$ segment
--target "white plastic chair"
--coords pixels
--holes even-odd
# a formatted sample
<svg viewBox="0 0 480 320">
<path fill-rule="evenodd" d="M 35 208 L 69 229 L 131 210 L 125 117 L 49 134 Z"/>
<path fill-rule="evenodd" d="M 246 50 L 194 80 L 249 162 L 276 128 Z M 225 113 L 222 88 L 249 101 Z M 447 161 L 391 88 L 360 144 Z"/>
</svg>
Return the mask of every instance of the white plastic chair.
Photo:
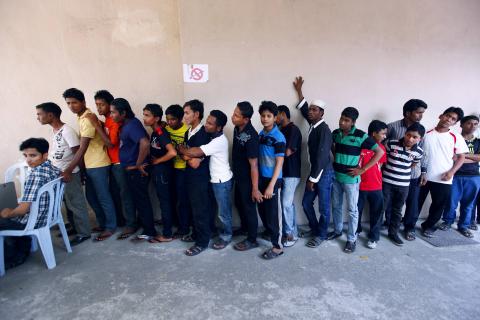
<svg viewBox="0 0 480 320">
<path fill-rule="evenodd" d="M 37 239 L 46 263 L 48 269 L 53 269 L 56 265 L 50 231 L 51 226 L 58 224 L 67 250 L 70 254 L 72 252 L 66 229 L 63 220 L 61 212 L 61 206 L 64 190 L 64 184 L 61 178 L 57 178 L 41 187 L 38 192 L 37 199 L 31 205 L 28 221 L 24 230 L 6 230 L 0 231 L 0 276 L 5 275 L 4 260 L 4 248 L 3 243 L 4 236 L 30 236 Z M 47 216 L 48 214 L 46 226 L 36 229 L 35 226 L 39 212 L 39 203 L 40 199 L 43 194 L 47 194 L 49 201 Z"/>
<path fill-rule="evenodd" d="M 20 197 L 23 195 L 24 191 L 24 183 L 29 172 L 28 173 L 29 168 L 26 162 L 24 161 L 20 161 L 8 168 L 5 173 L 5 183 L 10 182 L 15 182 L 17 179 L 20 186 Z"/>
</svg>

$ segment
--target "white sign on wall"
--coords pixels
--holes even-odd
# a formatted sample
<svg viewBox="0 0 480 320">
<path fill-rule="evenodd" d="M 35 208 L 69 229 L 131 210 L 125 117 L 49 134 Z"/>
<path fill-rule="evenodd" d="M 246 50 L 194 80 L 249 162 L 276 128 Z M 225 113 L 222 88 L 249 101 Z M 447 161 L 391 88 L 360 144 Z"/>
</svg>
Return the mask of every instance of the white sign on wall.
<svg viewBox="0 0 480 320">
<path fill-rule="evenodd" d="M 204 83 L 208 81 L 208 64 L 183 64 L 183 74 L 184 82 L 189 83 Z"/>
</svg>

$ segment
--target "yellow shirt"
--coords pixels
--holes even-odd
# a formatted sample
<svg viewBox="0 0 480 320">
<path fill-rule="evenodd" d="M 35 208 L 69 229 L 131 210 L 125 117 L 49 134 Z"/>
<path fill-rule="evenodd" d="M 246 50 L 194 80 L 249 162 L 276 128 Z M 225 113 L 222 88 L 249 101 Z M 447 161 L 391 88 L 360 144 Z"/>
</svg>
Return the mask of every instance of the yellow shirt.
<svg viewBox="0 0 480 320">
<path fill-rule="evenodd" d="M 96 132 L 95 128 L 91 123 L 86 117 L 87 114 L 93 113 L 87 108 L 85 112 L 78 118 L 79 131 L 80 138 L 85 137 L 90 138 L 90 142 L 86 152 L 84 156 L 85 168 L 95 168 L 107 166 L 111 164 L 110 160 L 107 153 L 105 144 L 104 143 L 98 132 Z"/>
<path fill-rule="evenodd" d="M 180 144 L 184 143 L 185 134 L 188 130 L 188 126 L 187 125 L 183 123 L 183 124 L 179 129 L 175 130 L 169 126 L 166 126 L 166 129 L 170 136 L 173 146 L 175 147 Z M 186 163 L 178 154 L 174 159 L 174 168 L 177 169 L 185 169 L 186 167 Z"/>
</svg>

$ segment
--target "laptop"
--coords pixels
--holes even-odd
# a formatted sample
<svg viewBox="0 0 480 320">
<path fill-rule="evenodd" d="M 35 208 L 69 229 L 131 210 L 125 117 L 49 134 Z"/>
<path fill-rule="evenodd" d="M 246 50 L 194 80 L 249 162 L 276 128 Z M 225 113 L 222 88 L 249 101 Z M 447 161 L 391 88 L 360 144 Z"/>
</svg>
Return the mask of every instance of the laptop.
<svg viewBox="0 0 480 320">
<path fill-rule="evenodd" d="M 5 208 L 16 208 L 18 205 L 16 191 L 14 182 L 7 182 L 9 183 L 4 183 L 0 184 L 0 211 L 4 209 Z"/>
</svg>

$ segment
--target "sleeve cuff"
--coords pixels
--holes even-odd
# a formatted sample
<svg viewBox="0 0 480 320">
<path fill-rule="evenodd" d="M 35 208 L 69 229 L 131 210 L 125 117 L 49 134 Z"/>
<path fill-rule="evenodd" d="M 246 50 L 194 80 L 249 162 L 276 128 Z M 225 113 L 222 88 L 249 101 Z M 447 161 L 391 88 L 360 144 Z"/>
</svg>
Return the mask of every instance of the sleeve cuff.
<svg viewBox="0 0 480 320">
<path fill-rule="evenodd" d="M 321 170 L 318 176 L 314 178 L 315 177 L 310 176 L 308 179 L 309 181 L 314 183 L 318 183 L 320 179 L 323 172 L 323 170 Z"/>
<path fill-rule="evenodd" d="M 296 109 L 301 109 L 302 106 L 306 103 L 306 99 L 304 97 L 300 103 L 299 101 L 299 103 L 296 107 Z"/>
</svg>

